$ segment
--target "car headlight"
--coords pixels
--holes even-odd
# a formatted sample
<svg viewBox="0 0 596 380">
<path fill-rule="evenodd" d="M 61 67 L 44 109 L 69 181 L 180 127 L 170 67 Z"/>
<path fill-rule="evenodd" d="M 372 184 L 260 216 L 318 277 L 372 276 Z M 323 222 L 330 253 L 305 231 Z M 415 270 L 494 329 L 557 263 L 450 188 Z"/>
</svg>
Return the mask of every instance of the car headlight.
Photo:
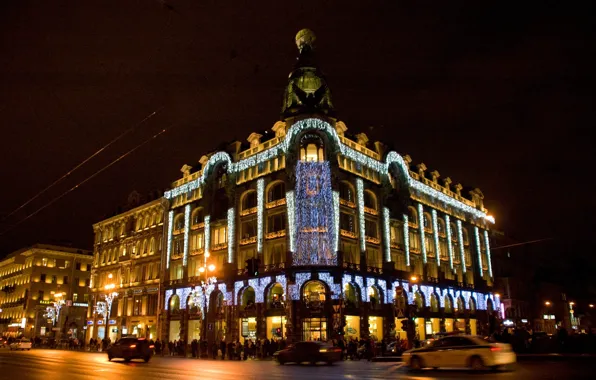
<svg viewBox="0 0 596 380">
<path fill-rule="evenodd" d="M 319 349 L 319 352 L 327 352 L 327 349 Z"/>
</svg>

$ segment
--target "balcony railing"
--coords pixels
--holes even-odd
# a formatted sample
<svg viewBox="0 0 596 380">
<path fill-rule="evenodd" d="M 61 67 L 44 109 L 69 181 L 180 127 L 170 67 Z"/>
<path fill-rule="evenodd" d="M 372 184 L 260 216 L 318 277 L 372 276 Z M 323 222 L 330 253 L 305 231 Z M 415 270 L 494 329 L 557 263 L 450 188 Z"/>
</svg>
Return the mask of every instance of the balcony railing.
<svg viewBox="0 0 596 380">
<path fill-rule="evenodd" d="M 265 208 L 267 209 L 271 209 L 286 204 L 286 198 L 283 198 L 276 200 L 266 203 Z"/>
<path fill-rule="evenodd" d="M 340 235 L 344 237 L 347 237 L 355 239 L 357 238 L 357 236 L 355 232 L 344 230 L 345 229 L 340 229 Z"/>
<path fill-rule="evenodd" d="M 354 202 L 349 201 L 340 198 L 339 202 L 341 203 L 339 204 L 352 208 L 356 208 L 356 206 Z"/>
<path fill-rule="evenodd" d="M 284 229 L 285 230 L 276 231 L 267 233 L 265 236 L 266 239 L 273 239 L 286 236 L 286 230 Z"/>
<path fill-rule="evenodd" d="M 253 236 L 251 237 L 240 239 L 239 244 L 240 245 L 242 246 L 256 243 L 257 239 L 257 236 Z"/>
<path fill-rule="evenodd" d="M 240 216 L 245 216 L 257 213 L 257 208 L 256 206 L 251 208 L 243 210 L 240 212 Z"/>
<path fill-rule="evenodd" d="M 368 207 L 364 206 L 364 212 L 369 214 L 372 215 L 378 215 L 378 211 L 375 209 Z"/>
</svg>

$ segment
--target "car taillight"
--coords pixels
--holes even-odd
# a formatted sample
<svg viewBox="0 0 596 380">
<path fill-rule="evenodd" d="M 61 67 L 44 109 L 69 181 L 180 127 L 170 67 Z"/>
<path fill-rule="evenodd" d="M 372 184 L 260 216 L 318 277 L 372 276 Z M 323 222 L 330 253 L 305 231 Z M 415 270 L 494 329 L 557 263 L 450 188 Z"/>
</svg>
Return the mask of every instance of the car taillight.
<svg viewBox="0 0 596 380">
<path fill-rule="evenodd" d="M 150 345 L 149 348 L 154 348 L 154 345 Z"/>
<path fill-rule="evenodd" d="M 503 349 L 500 347 L 491 347 L 490 350 L 493 352 L 500 351 Z"/>
<path fill-rule="evenodd" d="M 135 348 L 136 346 L 136 344 L 132 344 L 134 345 L 130 345 L 130 348 Z"/>
</svg>

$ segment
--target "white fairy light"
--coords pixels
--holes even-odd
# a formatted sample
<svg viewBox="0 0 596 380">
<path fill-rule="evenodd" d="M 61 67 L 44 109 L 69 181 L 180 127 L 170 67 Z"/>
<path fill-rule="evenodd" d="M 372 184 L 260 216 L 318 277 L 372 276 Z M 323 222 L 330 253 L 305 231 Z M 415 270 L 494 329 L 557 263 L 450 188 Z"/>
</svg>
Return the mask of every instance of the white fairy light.
<svg viewBox="0 0 596 380">
<path fill-rule="evenodd" d="M 189 247 L 189 240 L 190 222 L 190 218 L 191 208 L 190 204 L 185 205 L 184 216 L 184 241 L 183 262 L 183 266 L 186 267 L 187 266 Z"/>
<path fill-rule="evenodd" d="M 406 266 L 410 267 L 410 257 L 409 236 L 409 223 L 408 216 L 407 214 L 403 214 L 403 219 L 404 241 L 404 246 L 406 262 Z"/>
<path fill-rule="evenodd" d="M 288 217 L 289 241 L 289 248 L 290 252 L 295 253 L 295 212 L 294 191 L 287 191 L 286 194 L 287 209 Z"/>
<path fill-rule="evenodd" d="M 436 255 L 436 259 L 437 267 L 440 267 L 441 260 L 440 259 L 441 255 L 439 241 L 438 226 L 437 217 L 437 213 L 435 209 L 431 209 L 431 213 L 433 228 L 433 235 L 435 247 Z"/>
<path fill-rule="evenodd" d="M 348 146 L 341 141 L 335 129 L 328 123 L 322 120 L 314 118 L 300 120 L 293 124 L 289 129 L 284 140 L 278 144 L 254 155 L 234 163 L 226 152 L 217 152 L 210 157 L 204 168 L 201 176 L 194 180 L 181 185 L 164 193 L 165 198 L 170 199 L 198 188 L 203 185 L 211 167 L 217 163 L 223 161 L 227 162 L 226 169 L 228 173 L 236 173 L 258 165 L 286 153 L 294 138 L 304 130 L 317 129 L 326 133 L 339 149 L 340 154 L 383 175 L 387 175 L 390 164 L 396 163 L 404 174 L 406 185 L 444 204 L 494 224 L 494 218 L 423 183 L 411 177 L 407 166 L 402 156 L 392 150 L 387 154 L 385 162 L 378 161 Z"/>
<path fill-rule="evenodd" d="M 208 215 L 204 217 L 204 233 L 205 245 L 204 250 L 205 264 L 210 253 L 210 215 Z"/>
<path fill-rule="evenodd" d="M 334 241 L 333 243 L 334 251 L 337 252 L 339 248 L 339 234 L 340 228 L 339 223 L 340 217 L 339 196 L 339 192 L 335 191 L 333 191 L 333 199 L 334 221 Z"/>
<path fill-rule="evenodd" d="M 424 218 L 423 211 L 423 207 L 421 203 L 418 203 L 418 210 L 419 228 L 421 244 L 421 249 L 423 261 L 424 264 L 428 263 L 427 262 L 427 255 L 425 241 Z"/>
<path fill-rule="evenodd" d="M 492 268 L 491 258 L 490 243 L 489 235 L 487 230 L 484 230 L 484 237 L 486 250 L 488 265 L 488 269 L 489 275 L 491 278 L 493 277 Z"/>
<path fill-rule="evenodd" d="M 166 269 L 169 269 L 170 265 L 170 261 L 172 244 L 173 223 L 173 219 L 174 211 L 170 210 L 168 214 L 168 219 L 167 240 L 167 245 L 166 250 L 167 256 L 166 265 Z"/>
<path fill-rule="evenodd" d="M 263 244 L 263 219 L 264 197 L 264 180 L 265 179 L 261 178 L 257 180 L 257 252 L 260 253 L 262 252 Z"/>
<path fill-rule="evenodd" d="M 474 232 L 475 242 L 477 254 L 478 261 L 479 273 L 481 277 L 483 276 L 482 259 L 482 255 L 480 243 L 479 231 L 477 226 L 474 226 Z"/>
<path fill-rule="evenodd" d="M 173 295 L 174 294 L 174 290 L 172 289 L 167 289 L 165 292 L 165 310 L 169 310 L 169 305 L 170 299 Z"/>
<path fill-rule="evenodd" d="M 235 224 L 235 215 L 234 208 L 232 207 L 227 210 L 227 220 L 228 228 L 227 232 L 228 244 L 228 263 L 233 263 L 234 252 Z"/>
<path fill-rule="evenodd" d="M 450 223 L 450 216 L 446 214 L 445 217 L 446 235 L 448 252 L 449 256 L 449 264 L 451 269 L 453 270 L 453 259 L 452 238 L 452 233 Z"/>
<path fill-rule="evenodd" d="M 319 279 L 327 284 L 331 292 L 331 299 L 337 300 L 340 296 L 342 291 L 341 284 L 338 284 L 334 283 L 333 276 L 328 272 L 319 272 Z"/>
<path fill-rule="evenodd" d="M 357 285 L 359 286 L 360 290 L 361 301 L 363 302 L 367 302 L 368 293 L 366 288 L 364 286 L 364 280 L 362 276 L 354 276 L 354 280 Z"/>
<path fill-rule="evenodd" d="M 385 258 L 386 262 L 390 262 L 391 261 L 390 236 L 390 212 L 388 208 L 384 206 L 383 211 L 383 229 L 384 237 L 385 243 L 384 241 Z"/>
<path fill-rule="evenodd" d="M 460 254 L 462 266 L 462 272 L 466 274 L 466 264 L 464 248 L 463 236 L 462 225 L 461 220 L 457 219 L 458 238 L 460 250 Z"/>
<path fill-rule="evenodd" d="M 311 279 L 311 273 L 309 272 L 298 272 L 300 273 L 296 273 L 296 277 L 295 284 L 289 286 L 289 295 L 291 300 L 298 301 L 301 299 L 300 291 L 302 287 L 305 282 Z"/>
<path fill-rule="evenodd" d="M 360 246 L 362 252 L 366 250 L 365 224 L 364 213 L 364 203 L 363 186 L 363 182 L 361 178 L 356 178 L 357 190 L 357 198 L 358 212 L 359 224 Z"/>
</svg>

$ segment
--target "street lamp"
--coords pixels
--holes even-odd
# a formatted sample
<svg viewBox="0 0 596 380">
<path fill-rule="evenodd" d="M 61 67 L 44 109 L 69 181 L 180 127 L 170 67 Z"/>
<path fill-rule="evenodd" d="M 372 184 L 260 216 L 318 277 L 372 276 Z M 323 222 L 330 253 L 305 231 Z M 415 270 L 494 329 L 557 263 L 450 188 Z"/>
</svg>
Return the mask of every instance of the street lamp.
<svg viewBox="0 0 596 380">
<path fill-rule="evenodd" d="M 201 290 L 201 294 L 195 289 L 191 294 L 194 305 L 201 305 L 203 310 L 203 322 L 201 328 L 201 340 L 205 340 L 207 333 L 207 325 L 206 327 L 207 319 L 207 296 L 206 292 L 209 287 L 214 285 L 217 281 L 217 277 L 213 276 L 209 277 L 207 272 L 213 272 L 216 270 L 216 266 L 212 264 L 207 265 L 207 263 L 205 263 L 198 269 L 200 274 L 204 274 L 205 279 L 200 281 Z M 202 296 L 202 302 L 200 301 Z"/>
<path fill-rule="evenodd" d="M 108 319 L 111 313 L 112 304 L 114 299 L 117 298 L 118 294 L 117 292 L 113 291 L 116 287 L 115 283 L 105 284 L 104 288 L 106 291 L 105 300 L 106 304 L 105 321 L 104 340 L 108 337 L 109 322 Z M 108 276 L 108 279 L 112 279 L 112 275 L 111 272 Z"/>
<path fill-rule="evenodd" d="M 589 304 L 590 309 L 591 308 L 594 308 L 594 304 Z"/>
<path fill-rule="evenodd" d="M 543 303 L 547 306 L 550 306 L 551 304 L 551 302 L 549 301 L 545 301 L 545 303 Z"/>
<path fill-rule="evenodd" d="M 418 280 L 417 276 L 411 276 L 410 279 L 412 282 L 416 282 Z"/>
</svg>

